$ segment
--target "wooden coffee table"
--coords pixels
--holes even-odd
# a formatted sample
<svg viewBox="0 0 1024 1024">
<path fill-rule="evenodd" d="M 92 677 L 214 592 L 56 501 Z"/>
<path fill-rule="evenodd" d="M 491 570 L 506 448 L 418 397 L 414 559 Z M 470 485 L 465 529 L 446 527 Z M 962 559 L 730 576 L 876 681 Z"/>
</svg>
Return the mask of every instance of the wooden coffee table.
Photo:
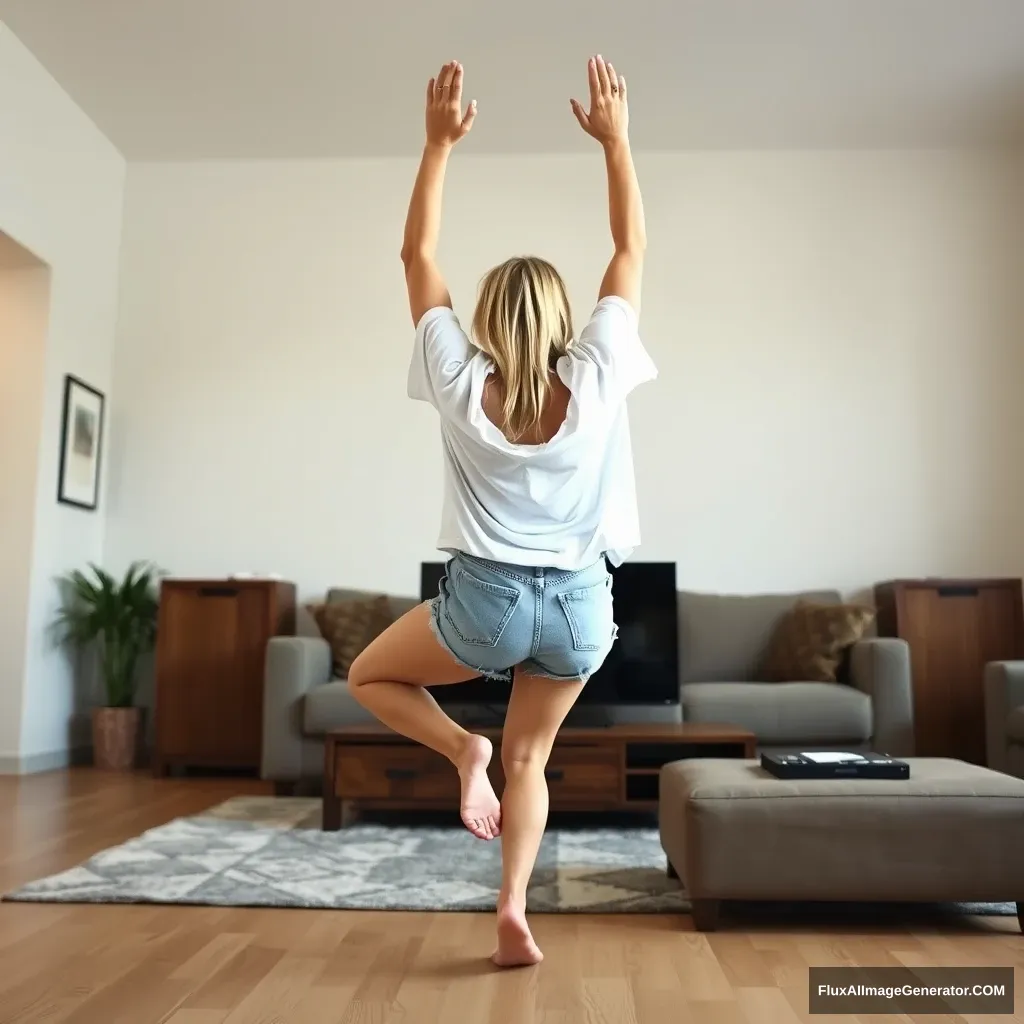
<svg viewBox="0 0 1024 1024">
<path fill-rule="evenodd" d="M 546 769 L 552 811 L 657 811 L 660 769 L 667 763 L 694 757 L 755 757 L 756 737 L 752 732 L 731 724 L 622 724 L 598 728 L 564 728 L 558 736 Z M 356 810 L 444 810 L 457 807 L 460 794 L 458 775 L 447 759 L 377 724 L 336 729 L 326 735 L 323 810 L 323 830 L 340 829 L 344 804 Z M 504 781 L 498 748 L 489 771 L 497 793 L 502 793 Z M 500 747 L 501 728 L 476 730 Z"/>
</svg>

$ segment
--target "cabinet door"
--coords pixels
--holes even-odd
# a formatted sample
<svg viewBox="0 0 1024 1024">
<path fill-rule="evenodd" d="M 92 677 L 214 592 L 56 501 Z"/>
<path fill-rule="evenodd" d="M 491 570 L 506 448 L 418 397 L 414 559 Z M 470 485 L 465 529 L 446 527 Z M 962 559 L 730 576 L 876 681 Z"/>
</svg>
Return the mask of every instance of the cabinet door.
<svg viewBox="0 0 1024 1024">
<path fill-rule="evenodd" d="M 905 618 L 900 632 L 910 644 L 914 679 L 914 709 L 917 756 L 953 757 L 980 764 L 985 762 L 985 742 L 983 676 L 986 662 L 1015 657 L 1018 649 L 1017 605 L 1012 587 L 954 585 L 909 589 L 905 594 Z"/>
<path fill-rule="evenodd" d="M 269 624 L 268 600 L 263 590 L 214 584 L 185 588 L 169 588 L 162 596 L 158 661 L 158 723 L 160 752 L 166 757 L 205 759 L 211 763 L 246 764 L 258 762 L 262 717 L 262 669 Z"/>
</svg>

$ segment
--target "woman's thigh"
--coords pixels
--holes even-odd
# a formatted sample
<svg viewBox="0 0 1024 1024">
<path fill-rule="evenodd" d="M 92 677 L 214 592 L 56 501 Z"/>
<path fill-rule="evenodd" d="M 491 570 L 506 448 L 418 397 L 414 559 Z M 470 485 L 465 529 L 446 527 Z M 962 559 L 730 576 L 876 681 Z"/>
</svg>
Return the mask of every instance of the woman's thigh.
<svg viewBox="0 0 1024 1024">
<path fill-rule="evenodd" d="M 520 666 L 516 671 L 503 729 L 501 753 L 503 763 L 507 768 L 522 762 L 546 762 L 559 729 L 585 686 L 582 681 L 561 681 L 532 674 Z"/>
<path fill-rule="evenodd" d="M 477 673 L 459 664 L 440 644 L 430 628 L 430 604 L 424 603 L 413 608 L 399 618 L 365 648 L 353 662 L 347 678 L 351 687 L 375 681 L 389 681 L 431 686 L 463 682 L 475 678 Z"/>
</svg>

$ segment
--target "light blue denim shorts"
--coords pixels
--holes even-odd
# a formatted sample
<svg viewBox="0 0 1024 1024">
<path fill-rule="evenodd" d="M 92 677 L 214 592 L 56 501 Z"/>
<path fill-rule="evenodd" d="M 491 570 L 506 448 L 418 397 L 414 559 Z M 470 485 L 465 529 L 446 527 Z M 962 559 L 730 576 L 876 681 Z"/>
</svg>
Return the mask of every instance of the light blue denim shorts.
<svg viewBox="0 0 1024 1024">
<path fill-rule="evenodd" d="M 506 681 L 511 679 L 513 667 L 520 666 L 530 674 L 558 680 L 587 680 L 603 663 L 616 639 L 617 629 L 613 620 L 612 579 L 604 557 L 582 570 L 571 572 L 559 569 L 527 567 L 495 562 L 458 552 L 448 563 L 436 597 L 430 602 L 432 627 L 439 641 L 459 664 L 486 677 Z"/>
</svg>

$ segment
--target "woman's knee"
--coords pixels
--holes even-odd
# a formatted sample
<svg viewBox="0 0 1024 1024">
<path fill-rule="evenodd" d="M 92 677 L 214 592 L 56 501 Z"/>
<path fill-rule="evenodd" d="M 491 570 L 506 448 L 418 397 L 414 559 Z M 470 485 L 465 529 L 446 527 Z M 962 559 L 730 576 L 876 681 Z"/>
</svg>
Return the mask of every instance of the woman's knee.
<svg viewBox="0 0 1024 1024">
<path fill-rule="evenodd" d="M 355 691 L 367 683 L 373 681 L 369 662 L 361 652 L 353 661 L 347 674 L 347 682 L 350 690 Z"/>
<path fill-rule="evenodd" d="M 501 750 L 501 758 L 503 770 L 506 777 L 524 773 L 534 770 L 544 770 L 550 756 L 551 744 L 544 741 L 537 740 L 508 742 L 503 740 Z"/>
</svg>

